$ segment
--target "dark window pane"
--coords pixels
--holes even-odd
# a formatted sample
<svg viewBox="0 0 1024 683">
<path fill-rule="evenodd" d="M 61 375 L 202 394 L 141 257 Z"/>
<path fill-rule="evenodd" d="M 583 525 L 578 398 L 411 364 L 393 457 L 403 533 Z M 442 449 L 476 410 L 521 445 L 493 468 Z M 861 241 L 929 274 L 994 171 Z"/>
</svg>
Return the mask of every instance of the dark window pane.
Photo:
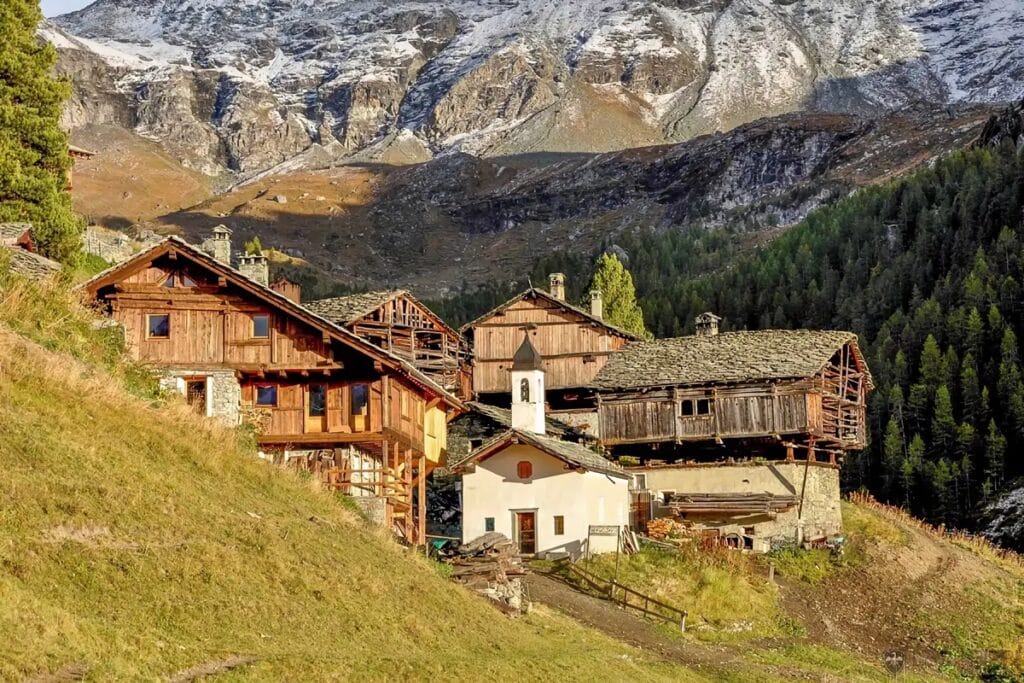
<svg viewBox="0 0 1024 683">
<path fill-rule="evenodd" d="M 711 404 L 710 400 L 706 399 L 702 399 L 697 401 L 697 415 L 709 415 L 711 411 L 710 408 Z"/>
<path fill-rule="evenodd" d="M 273 385 L 256 386 L 256 404 L 262 406 L 277 406 L 277 387 Z"/>
<path fill-rule="evenodd" d="M 485 517 L 485 532 L 493 532 L 495 529 L 495 519 L 492 517 Z"/>
<path fill-rule="evenodd" d="M 265 315 L 257 315 L 253 317 L 253 338 L 269 338 L 270 327 L 269 316 Z"/>
<path fill-rule="evenodd" d="M 166 288 L 173 288 L 175 285 L 175 275 L 171 274 L 166 279 L 163 286 Z"/>
<path fill-rule="evenodd" d="M 564 535 L 564 516 L 554 516 L 554 535 Z"/>
<path fill-rule="evenodd" d="M 195 287 L 196 283 L 190 276 L 184 273 L 180 273 L 178 277 L 180 286 L 185 287 Z"/>
<path fill-rule="evenodd" d="M 368 404 L 369 388 L 367 384 L 355 384 L 351 386 L 351 409 L 353 414 L 361 415 L 366 413 Z"/>
<path fill-rule="evenodd" d="M 169 337 L 170 331 L 170 315 L 148 315 L 148 336 L 151 338 L 165 338 Z"/>
<path fill-rule="evenodd" d="M 693 401 L 689 400 L 683 400 L 681 403 L 681 414 L 684 416 L 692 416 L 694 413 L 694 405 Z"/>
<path fill-rule="evenodd" d="M 322 417 L 326 415 L 327 385 L 318 384 L 309 386 L 309 417 Z"/>
</svg>

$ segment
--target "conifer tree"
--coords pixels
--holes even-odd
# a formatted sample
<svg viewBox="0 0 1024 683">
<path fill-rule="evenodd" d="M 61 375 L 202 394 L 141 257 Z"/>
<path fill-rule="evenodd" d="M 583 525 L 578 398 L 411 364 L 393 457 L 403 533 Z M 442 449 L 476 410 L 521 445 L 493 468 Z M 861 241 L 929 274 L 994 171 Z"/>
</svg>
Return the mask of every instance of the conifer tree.
<svg viewBox="0 0 1024 683">
<path fill-rule="evenodd" d="M 642 311 L 638 303 L 632 276 L 614 253 L 606 253 L 598 258 L 590 289 L 601 291 L 603 299 L 603 316 L 605 321 L 643 338 L 650 338 L 652 334 L 646 329 Z"/>
<path fill-rule="evenodd" d="M 931 445 L 937 457 L 949 457 L 954 451 L 957 439 L 958 427 L 953 414 L 952 402 L 949 390 L 945 385 L 940 385 L 936 392 L 934 411 L 931 427 Z"/>
<path fill-rule="evenodd" d="M 1005 461 L 1006 439 L 999 430 L 994 420 L 990 420 L 985 441 L 985 482 L 993 491 L 1001 488 L 1005 467 Z"/>
<path fill-rule="evenodd" d="M 38 0 L 6 0 L 0 4 L 0 153 L 0 221 L 22 221 L 31 223 L 41 253 L 63 262 L 73 261 L 80 252 L 82 223 L 74 214 L 66 187 L 67 173 L 71 163 L 66 134 L 58 127 L 63 105 L 70 94 L 70 86 L 66 81 L 55 79 L 52 74 L 57 58 L 56 50 L 35 35 L 42 17 Z"/>
</svg>

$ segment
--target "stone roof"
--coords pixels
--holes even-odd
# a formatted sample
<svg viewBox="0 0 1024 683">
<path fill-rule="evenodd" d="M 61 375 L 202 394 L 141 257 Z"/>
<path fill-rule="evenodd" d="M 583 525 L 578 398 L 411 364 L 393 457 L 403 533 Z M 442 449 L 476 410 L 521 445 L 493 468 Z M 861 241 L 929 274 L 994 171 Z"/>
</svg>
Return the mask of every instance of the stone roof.
<svg viewBox="0 0 1024 683">
<path fill-rule="evenodd" d="M 7 247 L 7 252 L 11 255 L 10 266 L 11 271 L 32 279 L 42 279 L 61 271 L 62 267 L 60 263 L 17 247 Z"/>
<path fill-rule="evenodd" d="M 9 245 L 16 243 L 25 233 L 31 231 L 32 225 L 28 223 L 0 223 L 0 244 Z"/>
<path fill-rule="evenodd" d="M 631 343 L 612 356 L 592 382 L 593 388 L 610 390 L 662 386 L 684 386 L 754 382 L 782 379 L 808 378 L 816 375 L 845 344 L 852 344 L 857 351 L 858 362 L 862 365 L 855 333 L 842 331 L 765 330 L 729 332 L 708 336 L 700 335 Z M 869 387 L 872 381 L 867 375 Z"/>
<path fill-rule="evenodd" d="M 349 324 L 367 315 L 392 299 L 407 294 L 405 290 L 387 290 L 361 293 L 313 301 L 302 304 L 307 308 L 318 315 L 337 324 Z"/>
<path fill-rule="evenodd" d="M 510 430 L 512 423 L 511 410 L 474 401 L 466 404 L 474 412 L 481 414 L 500 426 Z M 545 416 L 546 435 L 559 439 L 570 437 L 578 439 L 585 436 L 574 427 L 549 416 Z"/>
<path fill-rule="evenodd" d="M 592 323 L 601 326 L 618 335 L 631 340 L 637 340 L 637 336 L 621 328 L 610 324 L 604 320 L 596 317 L 590 312 L 566 302 L 541 289 L 531 288 L 514 297 L 469 323 L 464 325 L 459 329 L 463 333 L 467 330 L 500 313 L 517 302 L 527 298 L 541 298 L 568 312 L 578 315 Z"/>
<path fill-rule="evenodd" d="M 572 466 L 622 477 L 629 476 L 623 468 L 582 444 L 562 440 L 522 430 L 510 429 L 482 445 L 467 456 L 449 466 L 455 472 L 469 464 L 499 452 L 508 446 L 518 443 L 526 444 L 561 460 Z"/>
</svg>

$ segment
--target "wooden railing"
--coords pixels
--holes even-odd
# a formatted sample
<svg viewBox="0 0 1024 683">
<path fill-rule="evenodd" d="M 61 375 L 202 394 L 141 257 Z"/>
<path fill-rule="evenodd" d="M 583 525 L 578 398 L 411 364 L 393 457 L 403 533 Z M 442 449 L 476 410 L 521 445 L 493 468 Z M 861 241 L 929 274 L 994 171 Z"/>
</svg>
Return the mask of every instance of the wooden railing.
<svg viewBox="0 0 1024 683">
<path fill-rule="evenodd" d="M 627 608 L 641 612 L 647 616 L 652 617 L 673 625 L 679 625 L 681 632 L 686 632 L 687 611 L 674 607 L 647 595 L 623 585 L 613 579 L 609 580 L 592 573 L 575 564 L 568 564 L 570 578 L 576 578 L 596 591 L 603 597 Z M 631 602 L 632 597 L 635 601 Z"/>
</svg>

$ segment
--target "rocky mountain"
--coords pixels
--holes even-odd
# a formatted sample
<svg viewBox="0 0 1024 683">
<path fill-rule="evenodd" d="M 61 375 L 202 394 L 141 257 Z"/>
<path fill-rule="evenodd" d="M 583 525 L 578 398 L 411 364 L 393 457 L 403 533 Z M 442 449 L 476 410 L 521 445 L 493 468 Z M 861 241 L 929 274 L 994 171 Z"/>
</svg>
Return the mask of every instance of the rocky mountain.
<svg viewBox="0 0 1024 683">
<path fill-rule="evenodd" d="M 876 119 L 849 114 L 795 113 L 746 124 L 724 134 L 703 136 L 684 143 L 601 154 L 542 154 L 484 158 L 452 152 L 422 164 L 405 166 L 353 165 L 320 171 L 300 171 L 257 179 L 184 210 L 165 213 L 146 223 L 150 229 L 180 231 L 196 240 L 220 222 L 229 223 L 240 241 L 259 234 L 263 244 L 297 256 L 341 282 L 365 286 L 408 286 L 431 299 L 469 284 L 524 277 L 541 254 L 568 249 L 584 254 L 637 227 L 681 230 L 693 225 L 719 225 L 748 230 L 753 243 L 802 218 L 810 211 L 858 187 L 899 176 L 945 152 L 971 144 L 991 115 L 989 107 L 975 106 L 954 109 L 908 109 Z"/>
<path fill-rule="evenodd" d="M 264 171 L 330 164 L 344 158 L 406 163 L 424 161 L 440 153 L 462 152 L 491 157 L 543 152 L 601 152 L 681 141 L 766 117 L 799 110 L 875 115 L 922 101 L 934 104 L 1003 102 L 1024 96 L 1024 16 L 1015 0 L 449 0 L 443 2 L 344 0 L 102 0 L 43 26 L 40 32 L 60 49 L 62 70 L 73 78 L 77 92 L 67 115 L 67 125 L 110 124 L 133 130 L 160 143 L 192 168 L 250 176 Z"/>
</svg>

